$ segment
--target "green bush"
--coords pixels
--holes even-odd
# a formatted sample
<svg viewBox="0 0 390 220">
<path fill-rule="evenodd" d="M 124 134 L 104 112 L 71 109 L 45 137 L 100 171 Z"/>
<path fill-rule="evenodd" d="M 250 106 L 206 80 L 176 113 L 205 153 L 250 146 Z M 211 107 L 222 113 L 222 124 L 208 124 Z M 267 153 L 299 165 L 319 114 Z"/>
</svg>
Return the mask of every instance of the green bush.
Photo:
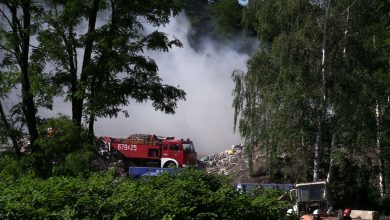
<svg viewBox="0 0 390 220">
<path fill-rule="evenodd" d="M 88 135 L 86 130 L 75 125 L 72 120 L 64 116 L 58 118 L 50 119 L 39 127 L 39 131 L 40 135 L 37 142 L 41 150 L 36 155 L 40 166 L 38 168 L 44 176 L 60 175 L 71 176 L 83 175 L 91 170 L 90 162 L 92 158 L 96 153 L 93 146 L 88 141 Z"/>
<path fill-rule="evenodd" d="M 260 191 L 256 192 L 256 196 L 254 200 L 252 201 L 252 205 L 259 208 L 263 210 L 261 219 L 281 219 L 286 218 L 287 209 L 292 207 L 292 206 L 291 202 L 285 200 L 281 200 L 279 199 L 285 192 L 278 190 L 258 190 Z"/>
<path fill-rule="evenodd" d="M 21 156 L 20 158 L 15 155 L 14 153 L 8 152 L 0 155 L 0 178 L 6 176 L 11 176 L 15 178 L 20 178 L 21 176 L 30 175 L 34 174 L 34 170 L 32 169 L 33 163 L 33 159 L 31 156 L 27 155 Z"/>
<path fill-rule="evenodd" d="M 0 183 L 0 219 L 81 219 L 85 218 L 92 219 L 283 219 L 282 213 L 289 205 L 276 199 L 281 194 L 274 192 L 253 197 L 239 193 L 228 183 L 224 177 L 216 176 L 197 170 L 183 170 L 174 176 L 167 174 L 158 177 L 146 178 L 140 180 L 116 178 L 110 173 L 95 173 L 88 178 L 76 177 L 51 177 L 45 180 L 32 176 L 25 176 L 18 179 L 12 178 L 1 178 Z"/>
</svg>

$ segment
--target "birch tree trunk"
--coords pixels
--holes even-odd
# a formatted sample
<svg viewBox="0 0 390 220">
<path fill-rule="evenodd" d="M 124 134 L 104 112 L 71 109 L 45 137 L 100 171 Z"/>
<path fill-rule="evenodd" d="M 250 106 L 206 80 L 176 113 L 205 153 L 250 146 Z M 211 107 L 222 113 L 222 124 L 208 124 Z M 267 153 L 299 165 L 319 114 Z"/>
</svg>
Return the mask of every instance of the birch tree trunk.
<svg viewBox="0 0 390 220">
<path fill-rule="evenodd" d="M 319 179 L 319 154 L 320 146 L 322 145 L 321 141 L 322 125 L 320 121 L 322 119 L 319 117 L 318 129 L 317 132 L 316 137 L 316 141 L 314 151 L 314 158 L 313 175 L 313 181 L 318 181 Z"/>
<path fill-rule="evenodd" d="M 348 42 L 347 36 L 349 32 L 349 22 L 351 18 L 350 13 L 350 9 L 356 2 L 355 0 L 352 4 L 347 7 L 343 14 L 345 13 L 346 15 L 344 34 L 344 44 L 342 54 L 344 59 L 348 58 L 347 57 L 347 40 Z M 333 175 L 333 156 L 334 150 L 336 146 L 336 136 L 334 132 L 332 135 L 332 137 L 330 151 L 330 160 L 328 172 L 326 181 L 329 183 L 332 181 Z"/>
<path fill-rule="evenodd" d="M 356 2 L 355 0 L 352 4 L 347 7 L 343 14 L 346 13 L 346 24 L 344 32 L 344 43 L 343 54 L 343 58 L 346 58 L 347 52 L 347 36 L 349 32 L 348 26 L 349 28 L 350 14 L 350 9 Z"/>
<path fill-rule="evenodd" d="M 322 54 L 321 71 L 321 96 L 322 94 L 320 105 L 318 120 L 318 126 L 316 136 L 316 142 L 314 148 L 314 156 L 313 177 L 313 181 L 319 181 L 319 170 L 320 150 L 323 146 L 322 140 L 323 132 L 323 127 L 325 123 L 326 119 L 327 109 L 328 108 L 327 103 L 327 95 L 328 91 L 327 84 L 326 61 L 327 43 L 327 23 L 329 15 L 330 5 L 330 0 L 328 0 L 327 3 L 325 16 L 323 30 Z"/>
<path fill-rule="evenodd" d="M 327 176 L 326 182 L 329 183 L 332 181 L 333 177 L 333 153 L 336 146 L 336 135 L 334 134 L 333 133 L 332 138 L 330 152 L 330 159 L 329 168 Z"/>
<path fill-rule="evenodd" d="M 378 159 L 379 172 L 378 179 L 379 191 L 382 198 L 384 195 L 385 190 L 384 171 L 384 163 L 382 155 L 382 148 L 383 128 L 383 120 L 384 108 L 379 103 L 377 99 L 375 109 L 376 129 L 376 144 Z"/>
</svg>

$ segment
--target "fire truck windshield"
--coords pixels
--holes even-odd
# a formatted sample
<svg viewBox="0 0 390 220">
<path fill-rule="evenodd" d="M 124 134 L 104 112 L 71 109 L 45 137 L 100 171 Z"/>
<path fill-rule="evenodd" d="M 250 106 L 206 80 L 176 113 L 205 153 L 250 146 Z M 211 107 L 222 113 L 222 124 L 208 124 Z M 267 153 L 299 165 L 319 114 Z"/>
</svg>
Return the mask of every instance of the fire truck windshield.
<svg viewBox="0 0 390 220">
<path fill-rule="evenodd" d="M 188 143 L 183 143 L 183 147 L 186 152 L 195 152 L 194 146 L 192 142 Z"/>
</svg>

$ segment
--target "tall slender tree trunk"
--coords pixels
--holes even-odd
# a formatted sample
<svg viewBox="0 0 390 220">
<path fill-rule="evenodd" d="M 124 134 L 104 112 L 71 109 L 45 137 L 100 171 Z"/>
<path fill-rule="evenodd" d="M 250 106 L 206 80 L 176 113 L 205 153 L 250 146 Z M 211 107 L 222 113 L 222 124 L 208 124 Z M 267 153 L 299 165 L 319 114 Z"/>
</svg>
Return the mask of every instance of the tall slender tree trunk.
<svg viewBox="0 0 390 220">
<path fill-rule="evenodd" d="M 96 115 L 95 108 L 95 104 L 96 88 L 97 90 L 96 85 L 97 75 L 93 75 L 92 78 L 91 87 L 91 91 L 90 108 L 90 112 L 88 126 L 88 131 L 89 137 L 93 139 L 94 135 L 94 124 Z"/>
<path fill-rule="evenodd" d="M 322 55 L 321 70 L 321 96 L 322 94 L 320 105 L 318 120 L 318 124 L 316 136 L 316 142 L 314 146 L 314 156 L 313 177 L 313 181 L 318 181 L 319 179 L 320 154 L 320 150 L 323 146 L 323 141 L 322 143 L 324 125 L 326 121 L 327 107 L 328 109 L 327 102 L 327 95 L 328 91 L 327 84 L 326 61 L 327 43 L 327 33 L 328 27 L 327 23 L 329 14 L 330 6 L 330 0 L 328 0 L 327 3 L 324 23 L 323 30 Z"/>
<path fill-rule="evenodd" d="M 93 111 L 90 115 L 89 119 L 88 132 L 90 137 L 94 137 L 94 126 L 95 118 L 95 114 Z"/>
<path fill-rule="evenodd" d="M 344 43 L 343 54 L 343 58 L 346 58 L 347 52 L 347 38 L 349 30 L 350 13 L 350 8 L 357 2 L 355 1 L 350 5 L 348 6 L 344 12 L 345 14 L 346 12 L 346 24 L 344 32 Z"/>
<path fill-rule="evenodd" d="M 248 160 L 248 164 L 249 176 L 252 177 L 253 175 L 253 157 L 254 159 L 253 151 L 254 151 L 253 149 L 255 146 L 254 142 L 250 141 L 252 142 L 246 143 L 245 144 L 245 152 L 247 155 Z"/>
<path fill-rule="evenodd" d="M 377 99 L 375 109 L 376 129 L 376 144 L 378 159 L 379 172 L 378 179 L 379 191 L 382 198 L 384 195 L 385 189 L 384 168 L 384 163 L 382 153 L 382 148 L 383 128 L 383 118 L 384 110 L 383 108 L 379 103 Z"/>
<path fill-rule="evenodd" d="M 319 179 L 319 154 L 320 148 L 322 145 L 321 134 L 322 136 L 322 126 L 321 119 L 319 116 L 318 121 L 318 126 L 316 136 L 316 142 L 314 148 L 314 158 L 313 175 L 313 181 L 318 181 Z"/>
<path fill-rule="evenodd" d="M 92 76 L 91 85 L 91 90 L 90 109 L 91 107 L 90 112 L 88 130 L 89 136 L 93 138 L 94 136 L 94 123 L 96 119 L 95 104 L 97 100 L 96 99 L 96 90 L 102 86 L 102 81 L 104 77 L 95 74 Z M 109 39 L 107 48 L 111 51 L 113 43 L 114 37 L 114 31 L 116 28 L 116 15 L 115 11 L 116 9 L 115 5 L 115 1 L 111 0 L 111 22 L 110 27 L 111 39 Z M 104 50 L 102 53 L 101 58 L 103 61 L 110 56 L 108 51 Z M 110 73 L 105 71 L 106 66 L 103 67 L 99 68 L 99 71 L 102 71 L 104 75 L 105 74 L 109 74 Z"/>
<path fill-rule="evenodd" d="M 330 160 L 328 172 L 326 181 L 329 183 L 332 181 L 333 177 L 333 156 L 334 150 L 336 146 L 336 136 L 334 133 L 332 136 L 330 152 Z"/>
<path fill-rule="evenodd" d="M 34 143 L 38 137 L 38 133 L 36 119 L 36 114 L 37 110 L 34 102 L 33 95 L 30 90 L 29 65 L 29 58 L 30 36 L 30 30 L 31 26 L 30 21 L 31 14 L 30 8 L 31 10 L 31 2 L 27 0 L 22 1 L 23 15 L 23 24 L 22 43 L 21 60 L 22 84 L 22 88 L 23 110 L 25 115 L 30 136 L 31 144 L 31 148 L 32 152 L 38 151 L 39 147 Z"/>
<path fill-rule="evenodd" d="M 83 113 L 83 105 L 86 82 L 90 73 L 88 70 L 88 68 L 91 62 L 92 53 L 94 38 L 95 28 L 98 9 L 99 4 L 99 0 L 92 0 L 92 6 L 88 18 L 88 29 L 84 53 L 82 69 L 80 79 L 78 85 L 76 86 L 78 95 L 72 96 L 72 116 L 74 121 L 77 125 L 81 126 L 81 122 Z"/>
<path fill-rule="evenodd" d="M 30 38 L 31 18 L 31 1 L 26 0 L 21 2 L 22 9 L 23 15 L 23 19 L 19 20 L 20 15 L 18 14 L 17 5 L 12 5 L 8 4 L 9 9 L 12 17 L 12 28 L 13 36 L 15 41 L 13 47 L 13 49 L 16 55 L 16 59 L 20 67 L 21 73 L 22 97 L 22 110 L 25 117 L 26 123 L 30 138 L 31 150 L 33 152 L 39 151 L 39 146 L 35 144 L 36 139 L 38 138 L 38 134 L 36 118 L 36 114 L 37 110 L 35 106 L 33 94 L 31 93 L 30 88 L 29 57 Z M 22 20 L 23 26 L 20 25 Z"/>
<path fill-rule="evenodd" d="M 377 97 L 374 110 L 375 117 L 376 123 L 376 149 L 378 157 L 378 165 L 379 169 L 378 180 L 379 191 L 382 198 L 384 197 L 385 188 L 384 167 L 382 139 L 383 139 L 383 121 L 385 109 L 388 104 L 385 102 L 386 104 L 381 104 L 380 101 L 379 97 Z M 376 36 L 374 33 L 373 37 L 373 41 L 374 49 L 376 49 Z M 389 99 L 389 97 L 386 98 Z"/>
</svg>

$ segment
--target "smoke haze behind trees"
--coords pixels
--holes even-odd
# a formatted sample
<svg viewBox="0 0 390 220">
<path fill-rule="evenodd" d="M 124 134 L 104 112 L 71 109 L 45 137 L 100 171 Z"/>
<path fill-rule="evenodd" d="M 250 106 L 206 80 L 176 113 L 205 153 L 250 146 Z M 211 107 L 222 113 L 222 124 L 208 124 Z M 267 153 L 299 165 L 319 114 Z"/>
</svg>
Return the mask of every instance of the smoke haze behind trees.
<svg viewBox="0 0 390 220">
<path fill-rule="evenodd" d="M 118 118 L 112 118 L 98 119 L 95 125 L 95 132 L 97 136 L 126 137 L 131 134 L 138 133 L 146 133 L 167 136 L 174 136 L 178 138 L 189 138 L 193 140 L 198 153 L 212 153 L 219 152 L 234 144 L 240 144 L 242 141 L 239 136 L 233 132 L 233 122 L 232 91 L 234 86 L 231 76 L 234 69 L 246 70 L 246 63 L 248 55 L 240 53 L 235 49 L 240 42 L 227 42 L 222 46 L 209 39 L 205 36 L 202 40 L 201 50 L 196 50 L 189 45 L 188 37 L 191 27 L 185 15 L 181 14 L 171 21 L 162 31 L 166 32 L 171 38 L 176 37 L 184 44 L 183 48 L 174 48 L 167 53 L 161 52 L 146 53 L 155 60 L 159 68 L 159 72 L 163 82 L 174 86 L 179 85 L 187 94 L 187 101 L 180 101 L 175 115 L 167 115 L 162 112 L 155 111 L 150 102 L 146 103 L 137 103 L 133 102 L 125 108 L 131 116 L 127 118 L 120 114 Z M 62 97 L 56 99 L 53 110 L 40 109 L 39 114 L 45 117 L 57 116 L 61 114 L 71 115 L 71 103 L 64 103 Z"/>
</svg>

